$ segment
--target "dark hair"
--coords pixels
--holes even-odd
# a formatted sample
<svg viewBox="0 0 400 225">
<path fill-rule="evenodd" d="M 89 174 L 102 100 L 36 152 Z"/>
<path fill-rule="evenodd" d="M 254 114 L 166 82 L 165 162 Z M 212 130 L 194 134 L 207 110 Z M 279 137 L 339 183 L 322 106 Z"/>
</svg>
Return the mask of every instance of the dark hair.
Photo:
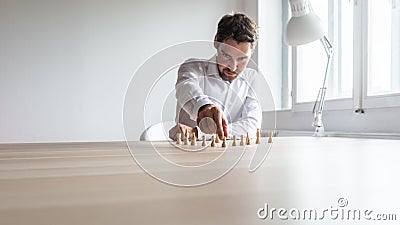
<svg viewBox="0 0 400 225">
<path fill-rule="evenodd" d="M 216 37 L 216 41 L 222 42 L 230 38 L 234 39 L 237 43 L 246 42 L 250 42 L 253 47 L 258 38 L 257 26 L 254 20 L 244 14 L 240 13 L 236 13 L 232 14 L 228 14 L 222 17 L 219 22 Z"/>
</svg>

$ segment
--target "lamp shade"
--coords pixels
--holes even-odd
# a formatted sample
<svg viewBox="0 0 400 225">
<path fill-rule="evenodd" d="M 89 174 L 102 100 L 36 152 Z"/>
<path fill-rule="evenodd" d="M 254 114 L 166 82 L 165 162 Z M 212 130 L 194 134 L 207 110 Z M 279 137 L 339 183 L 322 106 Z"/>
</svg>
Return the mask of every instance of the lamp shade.
<svg viewBox="0 0 400 225">
<path fill-rule="evenodd" d="M 307 0 L 289 0 L 290 5 L 292 14 L 292 17 L 289 21 L 286 27 L 285 36 L 285 42 L 289 45 L 300 45 L 312 42 L 321 38 L 324 36 L 324 31 L 322 26 L 321 21 L 318 16 L 314 14 L 310 2 Z"/>
</svg>

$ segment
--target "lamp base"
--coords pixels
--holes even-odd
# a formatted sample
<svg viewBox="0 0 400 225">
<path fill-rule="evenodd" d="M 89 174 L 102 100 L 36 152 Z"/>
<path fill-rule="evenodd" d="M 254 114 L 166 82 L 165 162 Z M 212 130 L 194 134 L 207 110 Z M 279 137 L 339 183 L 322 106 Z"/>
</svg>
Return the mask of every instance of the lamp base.
<svg viewBox="0 0 400 225">
<path fill-rule="evenodd" d="M 324 126 L 316 126 L 315 131 L 313 135 L 315 137 L 325 137 L 328 135 L 326 135 L 324 130 Z"/>
</svg>

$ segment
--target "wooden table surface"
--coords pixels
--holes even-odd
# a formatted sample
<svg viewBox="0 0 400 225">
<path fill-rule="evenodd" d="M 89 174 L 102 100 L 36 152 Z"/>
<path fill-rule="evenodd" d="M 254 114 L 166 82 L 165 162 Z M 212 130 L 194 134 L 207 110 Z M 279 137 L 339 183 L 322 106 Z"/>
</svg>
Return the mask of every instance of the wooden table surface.
<svg viewBox="0 0 400 225">
<path fill-rule="evenodd" d="M 274 141 L 270 153 L 260 168 L 254 173 L 248 173 L 248 165 L 256 146 L 251 146 L 246 149 L 243 157 L 235 168 L 217 181 L 197 187 L 179 187 L 163 183 L 145 173 L 134 161 L 125 143 L 68 143 L 46 144 L 0 144 L 0 225 L 42 225 L 138 224 L 148 225 L 157 224 L 185 225 L 194 224 L 239 224 L 243 225 L 262 224 L 400 224 L 400 183 L 399 179 L 400 163 L 400 140 L 297 137 L 276 137 Z M 273 218 L 260 219 L 257 212 L 266 205 L 270 208 L 283 208 L 287 210 L 313 208 L 319 213 L 328 208 L 337 208 L 341 210 L 359 209 L 359 211 L 372 210 L 369 220 L 363 218 L 356 220 L 336 218 L 325 215 L 323 219 L 301 218 L 296 220 L 279 218 L 276 210 Z M 192 157 L 183 157 L 171 146 L 165 153 L 182 163 L 188 162 L 193 163 L 206 161 L 216 157 L 223 152 L 221 148 L 208 149 Z M 144 148 L 149 147 L 151 143 L 139 142 Z M 228 148 L 225 153 L 230 154 L 234 149 Z M 383 216 L 392 220 L 382 221 Z M 162 146 L 167 143 L 155 143 Z M 175 171 L 166 171 L 172 175 Z M 348 204 L 341 207 L 343 201 Z"/>
</svg>

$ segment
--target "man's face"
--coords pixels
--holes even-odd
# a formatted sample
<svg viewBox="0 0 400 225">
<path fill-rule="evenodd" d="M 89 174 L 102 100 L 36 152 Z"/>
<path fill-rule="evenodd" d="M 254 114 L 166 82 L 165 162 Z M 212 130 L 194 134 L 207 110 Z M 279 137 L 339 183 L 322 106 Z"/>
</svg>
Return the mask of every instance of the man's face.
<svg viewBox="0 0 400 225">
<path fill-rule="evenodd" d="M 244 42 L 238 43 L 231 38 L 224 41 L 223 44 L 215 42 L 215 46 L 217 50 L 217 61 L 220 75 L 223 80 L 231 82 L 245 69 L 248 63 L 253 52 L 252 46 L 250 42 Z"/>
</svg>

